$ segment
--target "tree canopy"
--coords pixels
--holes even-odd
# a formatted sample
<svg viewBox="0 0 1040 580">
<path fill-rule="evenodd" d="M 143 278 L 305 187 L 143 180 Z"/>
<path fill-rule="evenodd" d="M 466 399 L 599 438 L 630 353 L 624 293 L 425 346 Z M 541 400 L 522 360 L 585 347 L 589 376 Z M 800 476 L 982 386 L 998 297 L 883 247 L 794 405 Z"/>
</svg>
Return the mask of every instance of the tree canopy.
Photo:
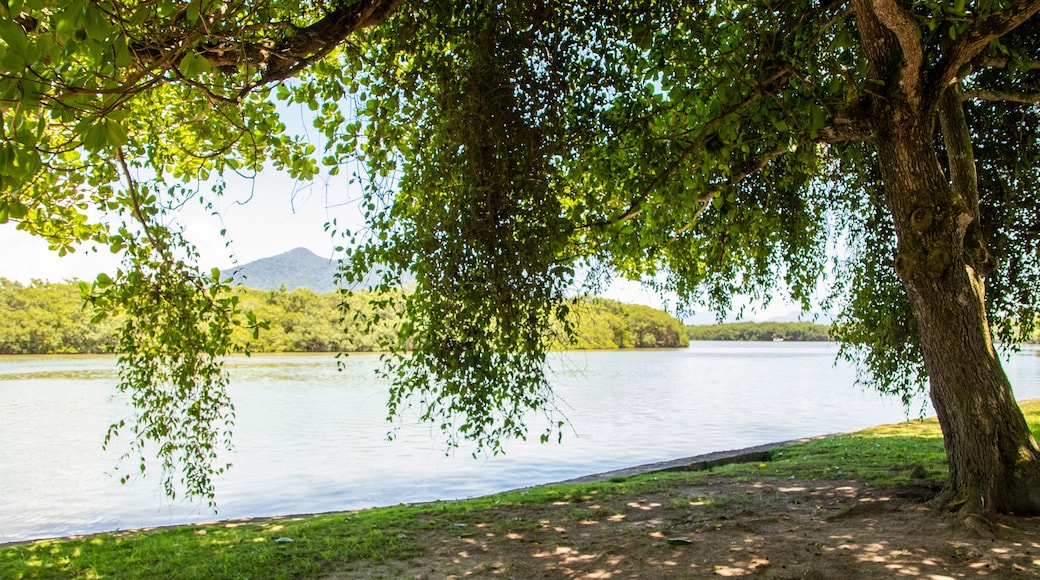
<svg viewBox="0 0 1040 580">
<path fill-rule="evenodd" d="M 59 254 L 86 240 L 124 254 L 124 268 L 97 279 L 91 299 L 101 312 L 127 312 L 121 338 L 123 381 L 139 410 L 134 439 L 158 441 L 168 467 L 176 456 L 192 467 L 213 459 L 189 434 L 218 431 L 228 414 L 221 363 L 235 324 L 254 326 L 218 275 L 197 269 L 189 233 L 178 228 L 173 209 L 194 199 L 205 204 L 223 192 L 222 175 L 276 169 L 307 180 L 322 172 L 362 186 L 365 228 L 344 234 L 344 281 L 356 281 L 379 269 L 384 306 L 401 278 L 414 276 L 417 289 L 397 306 L 405 323 L 389 343 L 390 411 L 417 404 L 422 416 L 493 451 L 503 437 L 527 435 L 530 409 L 548 413 L 546 437 L 557 427 L 544 361 L 558 321 L 571 330 L 571 296 L 615 273 L 646 281 L 690 304 L 725 311 L 739 294 L 767 300 L 781 289 L 807 307 L 821 286 L 829 290 L 846 356 L 860 363 L 864 380 L 905 397 L 929 385 L 952 459 L 950 496 L 995 510 L 1040 508 L 1029 482 L 1040 481 L 1040 451 L 1024 426 L 992 345 L 991 332 L 1008 344 L 1032 334 L 1037 313 L 1036 195 L 1040 89 L 1040 0 L 840 0 L 544 2 L 353 0 L 311 1 L 9 0 L 0 9 L 0 220 L 47 239 Z M 321 147 L 286 131 L 279 112 L 290 103 L 311 108 Z M 204 469 L 187 472 L 190 492 L 210 492 Z M 989 431 L 978 438 L 959 418 L 974 412 Z"/>
</svg>

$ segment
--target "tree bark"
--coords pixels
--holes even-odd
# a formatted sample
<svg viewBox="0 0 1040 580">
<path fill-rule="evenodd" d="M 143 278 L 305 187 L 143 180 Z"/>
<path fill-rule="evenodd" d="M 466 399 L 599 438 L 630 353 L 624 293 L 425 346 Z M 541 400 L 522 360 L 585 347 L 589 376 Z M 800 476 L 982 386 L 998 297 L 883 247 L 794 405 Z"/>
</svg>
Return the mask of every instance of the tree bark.
<svg viewBox="0 0 1040 580">
<path fill-rule="evenodd" d="M 1013 396 L 1010 384 L 993 347 L 985 309 L 986 253 L 980 253 L 970 233 L 978 219 L 978 201 L 970 152 L 949 138 L 951 179 L 943 173 L 934 144 L 936 115 L 929 115 L 906 102 L 888 100 L 881 112 L 876 142 L 886 198 L 897 235 L 896 271 L 907 291 L 918 326 L 923 354 L 930 381 L 930 396 L 943 432 L 950 473 L 944 498 L 970 512 L 1040 513 L 1040 451 Z M 944 121 L 957 123 L 954 110 Z M 952 99 L 939 108 L 952 106 Z"/>
</svg>

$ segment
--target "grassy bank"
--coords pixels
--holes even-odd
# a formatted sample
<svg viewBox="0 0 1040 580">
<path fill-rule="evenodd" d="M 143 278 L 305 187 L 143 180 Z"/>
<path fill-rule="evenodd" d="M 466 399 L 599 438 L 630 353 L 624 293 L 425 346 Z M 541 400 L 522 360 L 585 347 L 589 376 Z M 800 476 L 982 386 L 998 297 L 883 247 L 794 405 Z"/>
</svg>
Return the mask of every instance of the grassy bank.
<svg viewBox="0 0 1040 580">
<path fill-rule="evenodd" d="M 391 507 L 344 513 L 187 526 L 146 531 L 112 533 L 65 541 L 45 541 L 0 549 L 0 578 L 310 578 L 310 577 L 355 577 L 359 566 L 382 571 L 365 577 L 396 577 L 395 566 L 414 561 L 426 565 L 440 538 L 450 537 L 460 542 L 475 541 L 475 537 L 522 537 L 558 519 L 569 527 L 619 517 L 618 510 L 609 506 L 640 505 L 650 495 L 659 498 L 654 505 L 688 511 L 706 501 L 715 501 L 717 510 L 747 509 L 747 505 L 714 500 L 691 500 L 692 487 L 714 482 L 851 480 L 872 488 L 911 486 L 918 489 L 936 489 L 946 475 L 940 431 L 934 419 L 882 426 L 846 435 L 830 436 L 775 451 L 770 462 L 722 466 L 709 472 L 658 473 L 589 484 L 544 486 L 465 501 Z M 1040 400 L 1022 403 L 1023 410 L 1034 432 L 1040 431 Z M 683 539 L 667 539 L 667 542 L 689 542 Z M 430 572 L 436 578 L 444 572 Z"/>
</svg>

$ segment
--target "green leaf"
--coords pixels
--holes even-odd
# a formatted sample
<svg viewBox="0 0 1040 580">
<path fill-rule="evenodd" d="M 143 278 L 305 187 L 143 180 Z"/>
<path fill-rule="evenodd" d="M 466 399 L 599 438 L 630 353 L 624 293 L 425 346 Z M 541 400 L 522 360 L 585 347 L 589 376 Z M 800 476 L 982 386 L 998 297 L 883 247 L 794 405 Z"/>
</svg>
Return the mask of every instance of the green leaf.
<svg viewBox="0 0 1040 580">
<path fill-rule="evenodd" d="M 125 36 L 119 36 L 113 44 L 114 64 L 119 68 L 126 68 L 132 65 L 132 60 Z"/>
<path fill-rule="evenodd" d="M 101 151 L 108 148 L 117 147 L 124 145 L 128 142 L 128 135 L 126 131 L 119 122 L 112 119 L 107 118 L 99 120 L 88 129 L 83 138 L 83 145 L 88 151 L 95 152 Z"/>
<path fill-rule="evenodd" d="M 26 33 L 21 26 L 14 21 L 6 18 L 0 19 L 0 40 L 3 40 L 8 46 L 11 52 L 24 58 L 27 52 L 28 40 Z"/>
<path fill-rule="evenodd" d="M 96 152 L 105 148 L 107 141 L 106 130 L 102 121 L 89 127 L 83 137 L 83 146 L 87 151 Z"/>
<path fill-rule="evenodd" d="M 187 52 L 183 57 L 178 67 L 181 74 L 190 79 L 194 79 L 201 75 L 212 71 L 212 67 L 209 61 L 193 52 Z"/>
<path fill-rule="evenodd" d="M 127 132 L 119 122 L 110 118 L 106 118 L 104 123 L 106 140 L 109 146 L 118 147 L 126 144 L 128 140 Z"/>
<path fill-rule="evenodd" d="M 827 112 L 820 106 L 814 103 L 810 107 L 810 129 L 814 135 L 825 126 L 827 119 Z"/>
<path fill-rule="evenodd" d="M 109 20 L 107 15 L 98 7 L 93 3 L 85 3 L 85 24 L 84 29 L 89 40 L 96 41 L 95 46 L 100 48 L 105 47 L 105 43 L 110 42 L 112 36 L 116 34 L 113 24 Z M 94 56 L 103 58 L 104 54 L 98 54 L 96 50 L 91 50 Z"/>
<path fill-rule="evenodd" d="M 8 204 L 8 210 L 10 218 L 18 220 L 23 219 L 28 215 L 28 208 L 24 204 L 14 201 Z"/>
</svg>

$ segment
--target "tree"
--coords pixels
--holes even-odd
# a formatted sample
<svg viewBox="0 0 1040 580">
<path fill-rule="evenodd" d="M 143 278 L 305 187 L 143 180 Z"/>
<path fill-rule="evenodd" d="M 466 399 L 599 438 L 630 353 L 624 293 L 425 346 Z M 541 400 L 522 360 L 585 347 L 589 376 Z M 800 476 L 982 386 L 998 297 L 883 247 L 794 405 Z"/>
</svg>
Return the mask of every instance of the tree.
<svg viewBox="0 0 1040 580">
<path fill-rule="evenodd" d="M 123 387 L 139 395 L 136 440 L 158 439 L 167 459 L 197 466 L 215 457 L 189 436 L 197 429 L 212 434 L 227 417 L 221 365 L 238 308 L 222 281 L 193 267 L 194 251 L 171 222 L 170 207 L 221 193 L 220 174 L 279 167 L 302 179 L 347 168 L 364 187 L 367 229 L 349 233 L 343 277 L 354 281 L 379 268 L 385 297 L 407 274 L 416 284 L 399 307 L 406 321 L 392 342 L 390 413 L 414 401 L 424 417 L 496 451 L 503 436 L 524 436 L 530 408 L 550 415 L 546 437 L 557 427 L 543 365 L 556 320 L 569 320 L 569 296 L 581 272 L 593 271 L 589 288 L 607 271 L 650 280 L 686 302 L 725 311 L 740 293 L 767 299 L 780 284 L 807 307 L 828 266 L 827 247 L 843 248 L 830 303 L 843 308 L 836 333 L 869 382 L 908 398 L 927 385 L 944 434 L 951 469 L 945 499 L 967 511 L 1040 512 L 1040 452 L 1018 409 L 992 342 L 993 334 L 1010 344 L 1031 334 L 1037 314 L 1036 189 L 1039 180 L 1040 0 L 783 0 L 756 2 L 479 2 L 386 0 L 211 2 L 8 1 L 0 27 L 0 100 L 3 114 L 0 219 L 48 239 L 59 253 L 86 239 L 125 253 L 125 266 L 114 278 L 100 277 L 90 298 L 102 309 L 129 313 L 122 337 Z M 285 133 L 275 102 L 312 107 L 325 150 Z M 210 492 L 205 468 L 187 475 L 191 491 Z M 217 183 L 204 195 L 197 183 Z"/>
<path fill-rule="evenodd" d="M 0 354 L 102 353 L 107 352 L 112 348 L 114 326 L 109 324 L 101 325 L 90 324 L 92 313 L 84 305 L 76 284 L 45 283 L 36 281 L 26 286 L 0 278 L 0 320 L 5 321 L 0 330 Z"/>
</svg>

